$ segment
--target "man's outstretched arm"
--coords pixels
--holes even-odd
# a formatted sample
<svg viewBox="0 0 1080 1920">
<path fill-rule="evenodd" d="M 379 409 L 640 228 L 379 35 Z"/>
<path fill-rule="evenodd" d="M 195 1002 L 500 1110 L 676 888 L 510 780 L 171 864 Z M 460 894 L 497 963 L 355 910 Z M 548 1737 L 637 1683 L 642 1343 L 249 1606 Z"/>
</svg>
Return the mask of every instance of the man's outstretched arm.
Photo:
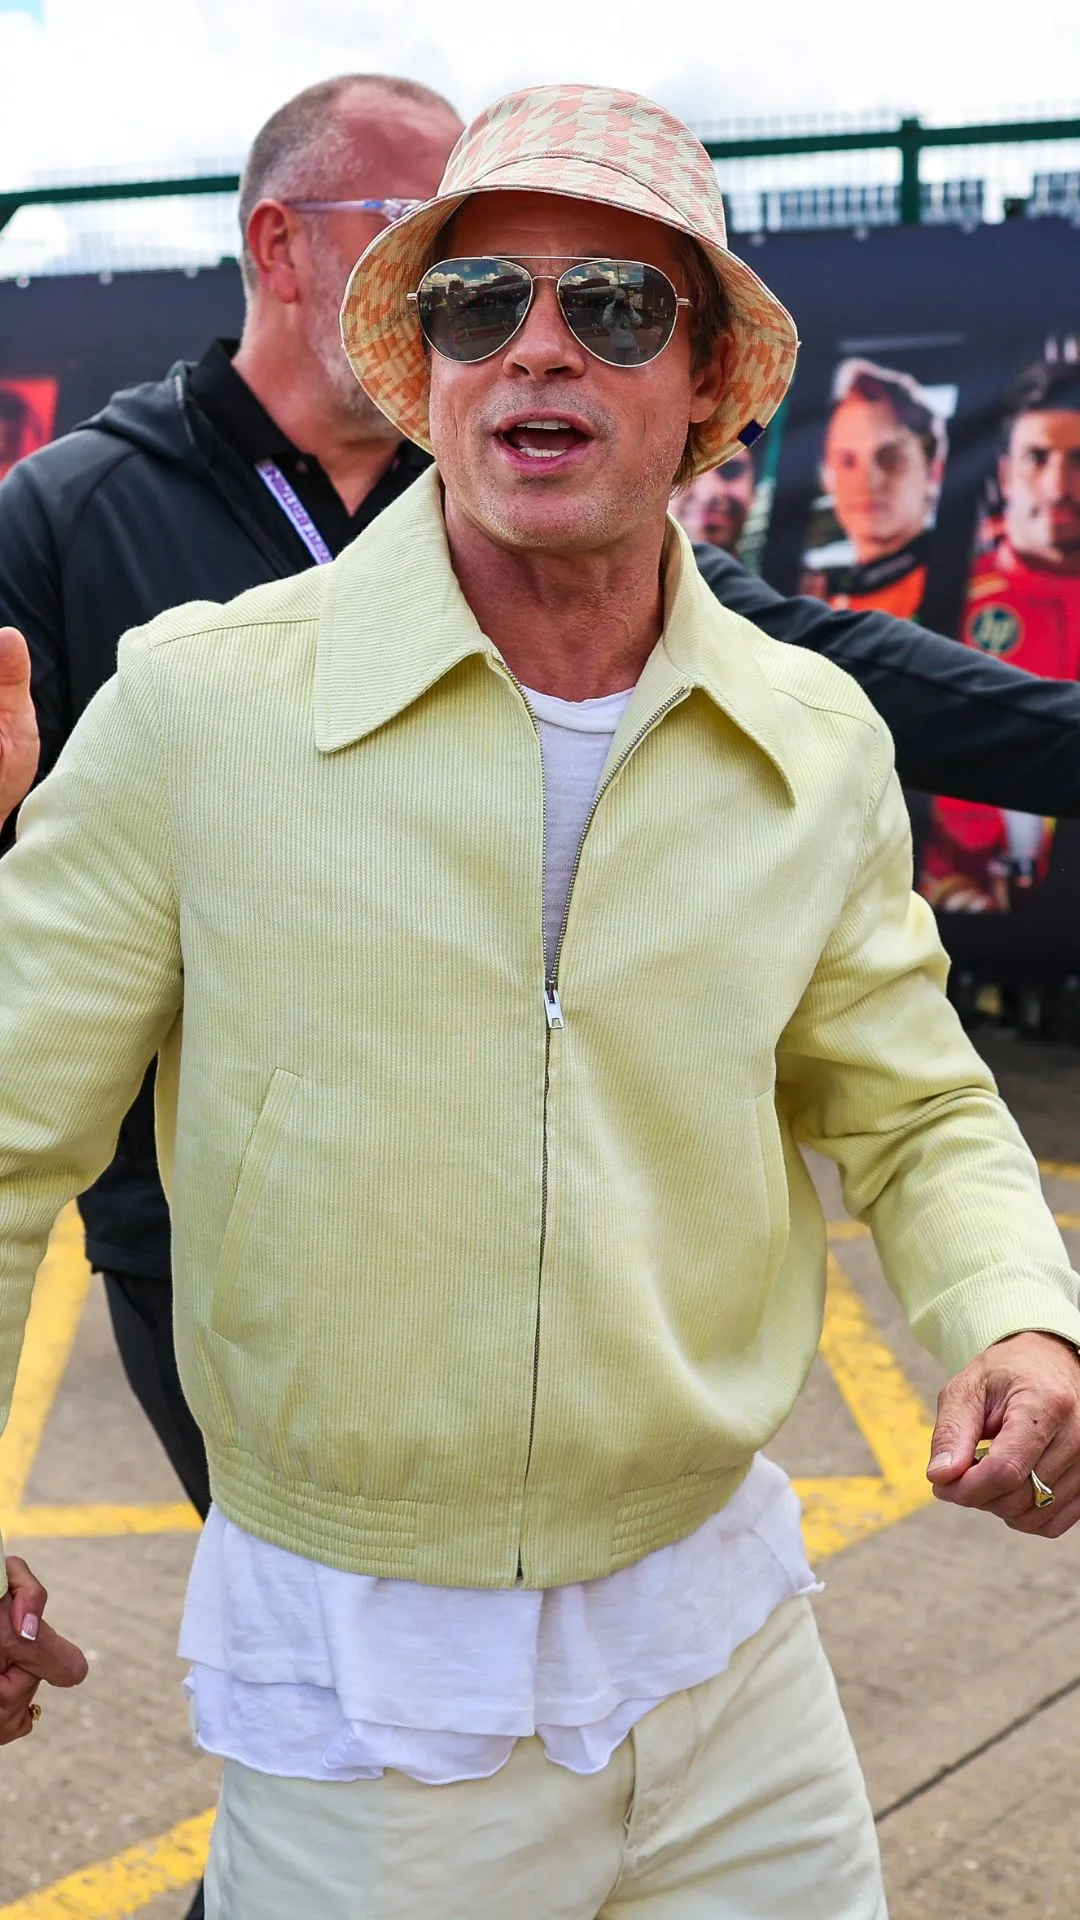
<svg viewBox="0 0 1080 1920">
<path fill-rule="evenodd" d="M 777 1051 L 777 1106 L 798 1142 L 830 1156 L 840 1168 L 848 1211 L 870 1224 L 886 1274 L 917 1336 L 954 1374 L 941 1397 L 930 1472 L 938 1498 L 988 1509 L 1015 1527 L 1054 1537 L 1080 1518 L 1080 1296 L 1064 1247 L 1040 1189 L 1037 1168 L 943 992 L 946 966 L 930 907 L 911 892 L 910 833 L 884 730 L 869 730 L 859 752 L 873 775 L 860 858 L 852 873 L 845 908 Z M 1034 1468 L 1056 1493 L 1054 1505 L 1036 1509 L 1029 1475 Z M 975 1446 L 983 1436 L 993 1440 L 992 1458 L 976 1465 Z"/>
<path fill-rule="evenodd" d="M 863 689 L 893 734 L 899 778 L 907 788 L 1058 817 L 1080 817 L 1080 684 L 1040 679 L 977 651 L 881 612 L 842 612 L 808 596 L 783 597 L 721 549 L 696 544 L 694 551 L 702 575 L 721 602 L 778 640 L 816 650 L 849 673 Z"/>
<path fill-rule="evenodd" d="M 118 1128 L 155 1054 L 176 1019 L 182 998 L 179 914 L 168 811 L 168 780 L 160 739 L 150 649 L 134 635 L 122 650 L 120 672 L 92 701 L 49 778 L 23 803 L 18 843 L 0 861 L 0 1427 L 7 1415 L 35 1273 L 59 1209 L 92 1182 L 113 1157 Z M 0 1557 L 0 1596 L 6 1581 Z"/>
</svg>

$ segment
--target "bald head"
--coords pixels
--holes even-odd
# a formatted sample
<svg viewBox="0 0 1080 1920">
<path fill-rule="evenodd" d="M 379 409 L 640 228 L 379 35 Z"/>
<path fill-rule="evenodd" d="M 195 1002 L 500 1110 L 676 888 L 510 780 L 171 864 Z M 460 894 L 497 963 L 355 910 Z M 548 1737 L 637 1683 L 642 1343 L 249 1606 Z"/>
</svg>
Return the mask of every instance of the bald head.
<svg viewBox="0 0 1080 1920">
<path fill-rule="evenodd" d="M 279 419 L 303 420 L 310 435 L 316 416 L 331 433 L 362 434 L 372 440 L 394 439 L 396 432 L 360 389 L 342 350 L 338 316 L 350 271 L 387 219 L 386 211 L 353 205 L 297 204 L 430 199 L 438 189 L 448 157 L 462 129 L 458 116 L 441 96 L 408 80 L 348 74 L 307 89 L 279 109 L 255 138 L 241 181 L 240 214 L 244 240 L 241 264 L 247 302 L 244 332 L 234 366 Z"/>
<path fill-rule="evenodd" d="M 392 76 L 352 74 L 335 77 L 307 88 L 280 107 L 258 132 L 248 155 L 240 181 L 239 218 L 242 236 L 241 272 L 249 299 L 258 286 L 258 275 L 247 235 L 252 214 L 261 201 L 327 200 L 392 197 L 425 199 L 435 193 L 448 154 L 463 126 L 459 116 L 444 96 L 418 83 Z"/>
</svg>

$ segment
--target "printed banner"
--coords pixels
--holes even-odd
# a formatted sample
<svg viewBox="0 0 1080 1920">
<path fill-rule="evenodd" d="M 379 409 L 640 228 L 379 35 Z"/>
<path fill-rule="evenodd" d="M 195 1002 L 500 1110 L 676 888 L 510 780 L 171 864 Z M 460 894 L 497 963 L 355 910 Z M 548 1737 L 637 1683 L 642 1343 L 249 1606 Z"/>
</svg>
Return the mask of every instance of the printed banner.
<svg viewBox="0 0 1080 1920">
<path fill-rule="evenodd" d="M 694 535 L 737 551 L 781 591 L 814 593 L 837 607 L 882 607 L 1035 673 L 1080 678 L 1080 231 L 1059 218 L 988 225 L 783 234 L 736 242 L 797 317 L 804 346 L 792 393 L 759 444 L 676 499 L 676 509 Z M 160 377 L 177 358 L 197 359 L 213 336 L 236 336 L 242 320 L 242 292 L 234 265 L 193 275 L 160 272 L 0 284 L 0 472 L 49 437 L 87 418 L 118 388 Z M 934 905 L 947 946 L 959 968 L 990 981 L 1055 980 L 1080 973 L 1080 824 L 958 802 L 946 795 L 910 797 L 916 833 L 918 884 Z"/>
</svg>

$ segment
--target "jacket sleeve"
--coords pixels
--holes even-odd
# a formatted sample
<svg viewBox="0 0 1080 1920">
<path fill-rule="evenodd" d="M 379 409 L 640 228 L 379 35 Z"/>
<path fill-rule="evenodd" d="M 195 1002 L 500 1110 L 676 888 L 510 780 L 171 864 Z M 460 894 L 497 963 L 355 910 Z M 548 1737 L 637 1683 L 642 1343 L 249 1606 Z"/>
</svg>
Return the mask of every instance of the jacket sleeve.
<svg viewBox="0 0 1080 1920">
<path fill-rule="evenodd" d="M 181 1004 L 181 971 L 178 908 L 170 851 L 166 771 L 158 737 L 150 650 L 134 635 L 123 647 L 119 674 L 93 699 L 50 777 L 23 803 L 17 845 L 0 863 L 0 1426 L 6 1423 L 34 1278 L 58 1211 L 97 1176 L 112 1158 L 119 1125 Z"/>
<path fill-rule="evenodd" d="M 780 1045 L 777 1069 L 777 1101 L 797 1140 L 838 1163 L 848 1210 L 870 1224 L 887 1277 L 920 1340 L 954 1372 L 995 1341 L 1025 1329 L 1053 1332 L 1080 1346 L 1078 1283 L 1041 1190 L 1036 1165 L 943 992 L 947 967 L 929 907 L 911 891 L 910 837 L 904 803 L 884 731 L 874 736 L 875 773 L 860 855 L 841 918 Z"/>
<path fill-rule="evenodd" d="M 25 636 L 31 657 L 32 691 L 41 743 L 38 778 L 43 778 L 54 765 L 73 724 L 66 655 L 61 565 L 51 520 L 30 462 L 19 462 L 0 484 L 0 624 L 15 625 Z"/>
<path fill-rule="evenodd" d="M 719 599 L 774 638 L 819 652 L 849 673 L 859 683 L 893 734 L 899 778 L 907 788 L 1063 818 L 1080 816 L 1080 683 L 1042 679 L 939 635 L 881 612 L 845 613 L 807 596 L 783 596 L 718 548 L 694 546 L 700 572 Z"/>
</svg>

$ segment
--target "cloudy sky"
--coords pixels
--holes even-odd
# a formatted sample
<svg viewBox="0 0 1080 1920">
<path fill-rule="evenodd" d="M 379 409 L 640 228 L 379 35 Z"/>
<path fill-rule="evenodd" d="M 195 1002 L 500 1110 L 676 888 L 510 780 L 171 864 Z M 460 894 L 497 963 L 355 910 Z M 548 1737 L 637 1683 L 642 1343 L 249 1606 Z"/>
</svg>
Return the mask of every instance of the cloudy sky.
<svg viewBox="0 0 1080 1920">
<path fill-rule="evenodd" d="M 695 123 L 795 114 L 912 110 L 942 121 L 1080 101 L 1080 9 L 1075 0 L 1040 0 L 1037 31 L 1025 42 L 1012 0 L 912 0 L 888 9 L 853 0 L 549 0 L 300 0 L 0 0 L 0 188 L 58 175 L 100 177 L 112 171 L 166 173 L 182 165 L 238 156 L 263 118 L 288 95 L 317 78 L 348 69 L 393 71 L 419 78 L 448 93 L 467 116 L 508 87 L 536 81 L 594 79 L 647 91 Z"/>
</svg>

